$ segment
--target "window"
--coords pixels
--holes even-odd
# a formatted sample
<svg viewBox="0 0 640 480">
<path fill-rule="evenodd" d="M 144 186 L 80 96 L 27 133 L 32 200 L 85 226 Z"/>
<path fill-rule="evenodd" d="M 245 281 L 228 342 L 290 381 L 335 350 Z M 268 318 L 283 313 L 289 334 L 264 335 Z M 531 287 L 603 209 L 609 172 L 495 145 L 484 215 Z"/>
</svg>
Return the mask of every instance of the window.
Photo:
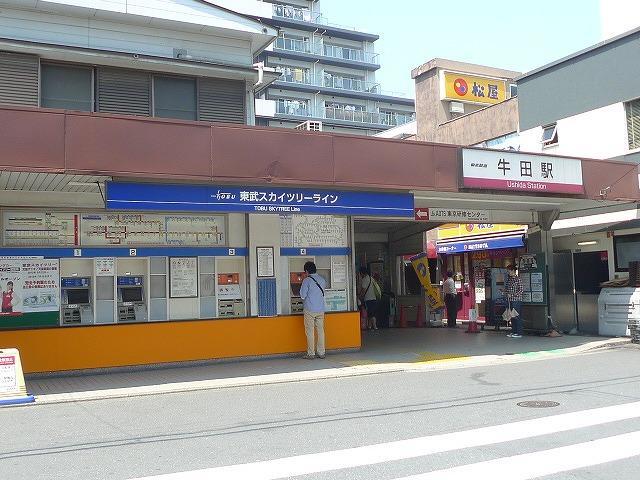
<svg viewBox="0 0 640 480">
<path fill-rule="evenodd" d="M 83 67 L 70 66 L 64 65 L 51 65 L 43 64 L 41 67 L 41 107 L 73 110 L 88 111 L 93 111 L 92 86 L 92 69 Z"/>
<path fill-rule="evenodd" d="M 509 95 L 510 97 L 514 97 L 517 96 L 517 85 L 515 84 L 510 84 L 509 87 Z"/>
<path fill-rule="evenodd" d="M 196 120 L 196 80 L 191 78 L 167 77 L 158 76 L 154 78 L 154 116 L 159 117 L 192 120 Z"/>
<path fill-rule="evenodd" d="M 542 141 L 543 147 L 554 145 L 558 144 L 557 124 L 551 124 L 553 125 L 544 126 L 543 128 Z"/>
<path fill-rule="evenodd" d="M 640 148 L 640 99 L 639 99 L 626 103 L 627 128 L 629 149 L 633 149 Z"/>
<path fill-rule="evenodd" d="M 633 261 L 640 261 L 640 234 L 634 234 L 636 235 L 614 236 L 614 246 L 616 271 L 628 271 L 629 263 Z"/>
</svg>

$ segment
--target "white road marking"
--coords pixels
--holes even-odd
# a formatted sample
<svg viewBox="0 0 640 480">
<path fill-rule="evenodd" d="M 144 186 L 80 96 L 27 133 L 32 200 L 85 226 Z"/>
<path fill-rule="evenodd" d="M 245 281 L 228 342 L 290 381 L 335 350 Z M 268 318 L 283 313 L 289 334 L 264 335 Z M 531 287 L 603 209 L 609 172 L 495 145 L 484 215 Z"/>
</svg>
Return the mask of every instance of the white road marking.
<svg viewBox="0 0 640 480">
<path fill-rule="evenodd" d="M 466 478 L 475 478 L 497 480 L 530 480 L 536 478 L 624 459 L 640 455 L 640 431 L 558 448 L 486 461 L 397 479 L 398 480 L 458 480 Z"/>
<path fill-rule="evenodd" d="M 140 478 L 134 480 L 272 480 L 309 474 L 363 466 L 424 456 L 432 454 L 517 440 L 561 432 L 634 418 L 640 418 L 640 401 L 626 404 L 580 411 L 476 429 L 345 449 L 214 468 Z"/>
</svg>

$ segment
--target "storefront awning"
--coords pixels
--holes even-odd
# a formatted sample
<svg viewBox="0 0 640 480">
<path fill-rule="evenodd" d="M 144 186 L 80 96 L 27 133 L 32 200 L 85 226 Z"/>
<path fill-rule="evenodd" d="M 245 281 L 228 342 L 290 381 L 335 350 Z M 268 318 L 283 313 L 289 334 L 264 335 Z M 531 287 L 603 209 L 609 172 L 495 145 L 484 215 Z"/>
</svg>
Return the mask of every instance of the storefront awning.
<svg viewBox="0 0 640 480">
<path fill-rule="evenodd" d="M 516 248 L 524 246 L 523 235 L 518 235 L 516 236 L 512 236 L 488 239 L 480 239 L 458 242 L 438 243 L 437 248 L 437 252 L 440 254 L 450 254 L 461 253 L 469 251 L 479 251 L 509 248 Z"/>
</svg>

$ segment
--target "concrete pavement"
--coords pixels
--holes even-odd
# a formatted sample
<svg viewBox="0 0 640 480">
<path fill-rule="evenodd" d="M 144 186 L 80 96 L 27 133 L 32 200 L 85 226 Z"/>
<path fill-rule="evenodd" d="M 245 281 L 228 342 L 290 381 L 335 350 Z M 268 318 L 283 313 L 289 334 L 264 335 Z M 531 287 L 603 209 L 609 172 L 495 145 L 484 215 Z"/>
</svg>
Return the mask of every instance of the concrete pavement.
<svg viewBox="0 0 640 480">
<path fill-rule="evenodd" d="M 427 371 L 531 361 L 584 353 L 595 349 L 615 346 L 629 342 L 629 338 L 609 338 L 586 336 L 566 336 L 555 338 L 528 336 L 518 339 L 506 338 L 506 332 L 485 331 L 478 334 L 466 334 L 463 329 L 424 328 L 420 329 L 394 329 L 363 332 L 363 345 L 361 351 L 330 353 L 325 360 L 305 360 L 296 356 L 245 361 L 215 362 L 139 369 L 115 369 L 98 372 L 93 371 L 73 374 L 27 377 L 28 391 L 36 396 L 36 403 L 45 404 L 172 393 L 256 385 L 306 381 L 406 371 Z"/>
</svg>

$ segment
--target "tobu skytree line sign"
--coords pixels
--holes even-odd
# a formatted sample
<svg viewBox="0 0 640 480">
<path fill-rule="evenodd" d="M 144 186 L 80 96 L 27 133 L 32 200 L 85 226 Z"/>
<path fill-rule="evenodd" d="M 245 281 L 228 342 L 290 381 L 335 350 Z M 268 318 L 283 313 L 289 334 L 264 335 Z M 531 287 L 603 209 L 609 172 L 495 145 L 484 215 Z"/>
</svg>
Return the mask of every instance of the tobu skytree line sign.
<svg viewBox="0 0 640 480">
<path fill-rule="evenodd" d="M 580 159 L 553 156 L 478 149 L 463 149 L 462 168 L 463 186 L 469 188 L 486 189 L 508 191 L 520 191 L 540 193 L 555 193 L 578 194 L 584 193 L 584 189 L 582 173 L 582 164 Z"/>
<path fill-rule="evenodd" d="M 107 208 L 113 210 L 199 211 L 220 212 L 281 213 L 306 213 L 319 214 L 392 216 L 413 217 L 414 199 L 411 193 L 391 193 L 297 189 L 270 187 L 253 187 L 159 184 L 108 182 L 106 190 Z"/>
</svg>

